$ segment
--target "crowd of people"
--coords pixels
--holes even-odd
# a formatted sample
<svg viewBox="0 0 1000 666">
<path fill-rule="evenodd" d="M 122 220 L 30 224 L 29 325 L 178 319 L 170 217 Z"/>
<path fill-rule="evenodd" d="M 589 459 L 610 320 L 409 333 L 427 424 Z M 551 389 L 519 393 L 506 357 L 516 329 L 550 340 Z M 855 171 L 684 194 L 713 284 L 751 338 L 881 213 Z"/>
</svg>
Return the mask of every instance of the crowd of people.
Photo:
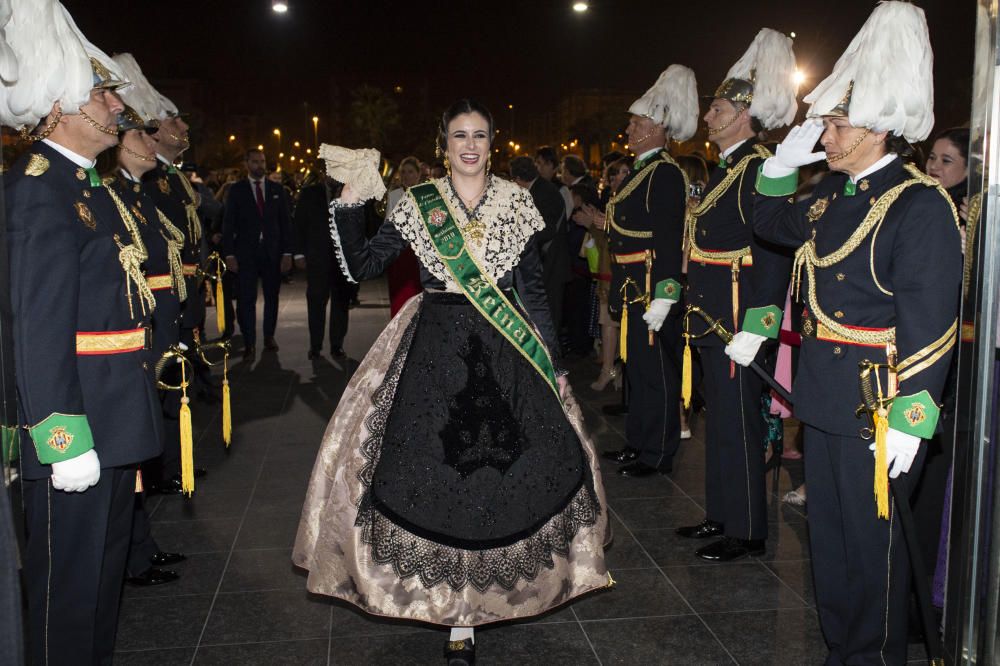
<svg viewBox="0 0 1000 666">
<path fill-rule="evenodd" d="M 227 385 L 211 373 L 206 354 L 239 345 L 245 364 L 257 360 L 257 298 L 263 293 L 262 354 L 275 352 L 280 287 L 296 269 L 305 275 L 310 358 L 341 357 L 359 281 L 387 276 L 392 318 L 345 391 L 322 441 L 302 515 L 292 561 L 309 572 L 308 588 L 378 614 L 450 627 L 444 654 L 451 666 L 474 664 L 477 625 L 532 616 L 614 584 L 602 554 L 612 538 L 599 460 L 609 461 L 626 480 L 668 474 L 697 417 L 705 422 L 705 518 L 675 531 L 702 561 L 725 562 L 766 553 L 768 534 L 765 471 L 781 457 L 805 456 L 806 482 L 784 500 L 807 505 L 818 614 L 833 663 L 901 663 L 905 661 L 911 556 L 934 561 L 934 604 L 942 606 L 948 527 L 941 510 L 950 485 L 922 485 L 925 554 L 905 546 L 897 512 L 908 512 L 914 481 L 932 461 L 955 401 L 949 399 L 967 217 L 968 129 L 943 129 L 920 161 L 912 147 L 930 136 L 933 124 L 930 64 L 878 58 L 891 83 L 864 79 L 880 40 L 898 39 L 930 53 L 922 11 L 905 2 L 879 5 L 832 74 L 809 95 L 807 118 L 775 146 L 766 135 L 791 126 L 798 112 L 792 39 L 765 27 L 702 105 L 692 68 L 672 64 L 628 111 L 628 153 L 610 152 L 597 165 L 545 145 L 493 169 L 493 115 L 475 100 L 459 100 L 442 114 L 434 161 L 404 157 L 387 178 L 369 151 L 340 151 L 320 169 L 290 177 L 269 167 L 263 150 L 247 150 L 243 171 L 202 177 L 182 159 L 190 143 L 184 113 L 150 84 L 132 55 L 109 56 L 85 39 L 64 11 L 41 41 L 76 35 L 59 62 L 27 72 L 14 85 L 33 101 L 28 112 L 3 100 L 0 122 L 24 130 L 27 147 L 5 177 L 14 340 L 22 437 L 19 462 L 27 533 L 24 567 L 29 653 L 34 663 L 111 663 L 121 586 L 172 584 L 183 554 L 161 550 L 145 510 L 146 493 L 191 493 L 207 472 L 194 466 L 191 399 L 230 408 Z M 605 411 L 625 417 L 625 447 L 598 453 L 573 396 L 569 370 L 591 360 L 601 367 L 590 391 L 622 393 Z M 674 156 L 668 148 L 693 136 L 701 117 L 720 158 L 711 164 L 699 153 Z M 793 414 L 802 424 L 794 445 L 782 452 L 782 418 Z M 30 59 L 29 39 L 14 29 L 6 35 L 16 56 Z M 888 112 L 903 93 L 923 103 Z M 872 391 L 858 395 L 859 366 Z M 86 82 L 61 74 L 85 68 Z"/>
</svg>

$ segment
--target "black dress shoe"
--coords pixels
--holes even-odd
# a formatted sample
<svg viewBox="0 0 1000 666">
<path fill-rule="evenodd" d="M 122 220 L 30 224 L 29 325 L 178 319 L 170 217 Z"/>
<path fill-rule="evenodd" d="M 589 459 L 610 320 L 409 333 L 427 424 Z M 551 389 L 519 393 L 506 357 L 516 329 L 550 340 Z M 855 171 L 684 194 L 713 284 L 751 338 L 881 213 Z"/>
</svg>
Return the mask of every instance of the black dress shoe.
<svg viewBox="0 0 1000 666">
<path fill-rule="evenodd" d="M 245 347 L 243 354 L 243 362 L 254 362 L 256 353 L 254 345 L 249 345 Z"/>
<path fill-rule="evenodd" d="M 462 641 L 448 641 L 445 646 L 444 655 L 448 666 L 473 666 L 475 662 L 475 644 L 471 638 L 467 638 Z"/>
<path fill-rule="evenodd" d="M 705 560 L 719 562 L 728 562 L 748 556 L 761 556 L 765 554 L 765 539 L 757 539 L 753 540 L 724 537 L 696 551 L 698 557 Z"/>
<path fill-rule="evenodd" d="M 308 352 L 307 356 L 309 360 L 315 360 L 321 357 L 321 353 L 320 350 L 310 349 Z"/>
<path fill-rule="evenodd" d="M 177 477 L 171 478 L 155 484 L 147 484 L 146 488 L 147 493 L 154 494 L 174 495 L 182 493 L 182 485 L 179 476 Z"/>
<path fill-rule="evenodd" d="M 161 551 L 153 555 L 150 559 L 151 564 L 155 567 L 175 564 L 186 560 L 187 559 L 185 555 L 178 553 L 170 553 Z"/>
<path fill-rule="evenodd" d="M 689 538 L 698 539 L 721 535 L 724 533 L 723 524 L 706 518 L 701 523 L 691 526 L 679 527 L 674 532 L 679 536 Z"/>
<path fill-rule="evenodd" d="M 612 405 L 606 405 L 602 407 L 602 411 L 605 415 L 616 416 L 620 416 L 628 413 L 628 406 L 623 404 L 616 404 Z"/>
<path fill-rule="evenodd" d="M 332 358 L 345 358 L 346 354 L 345 350 L 340 346 L 331 348 L 331 354 Z"/>
<path fill-rule="evenodd" d="M 267 351 L 275 352 L 279 350 L 279 346 L 276 341 L 274 337 L 264 337 L 264 350 Z"/>
<path fill-rule="evenodd" d="M 631 478 L 637 478 L 649 476 L 656 474 L 669 474 L 672 468 L 666 467 L 657 468 L 638 461 L 626 465 L 620 468 L 617 473 L 623 476 Z"/>
<path fill-rule="evenodd" d="M 137 576 L 127 578 L 126 582 L 135 586 L 150 586 L 159 585 L 175 581 L 179 578 L 179 574 L 173 571 L 167 570 L 163 570 L 153 567 Z"/>
<path fill-rule="evenodd" d="M 630 447 L 626 447 L 616 451 L 608 451 L 601 454 L 602 458 L 618 464 L 624 464 L 633 462 L 638 458 L 639 452 L 638 450 Z"/>
</svg>

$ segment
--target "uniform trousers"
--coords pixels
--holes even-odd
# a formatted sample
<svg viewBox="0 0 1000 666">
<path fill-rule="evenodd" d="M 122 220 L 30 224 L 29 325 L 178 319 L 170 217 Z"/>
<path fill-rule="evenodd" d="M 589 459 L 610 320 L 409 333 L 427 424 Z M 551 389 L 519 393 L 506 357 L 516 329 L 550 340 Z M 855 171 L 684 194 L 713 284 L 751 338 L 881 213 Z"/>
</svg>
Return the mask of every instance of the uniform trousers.
<svg viewBox="0 0 1000 666">
<path fill-rule="evenodd" d="M 100 482 L 82 493 L 69 493 L 53 489 L 50 479 L 25 480 L 23 484 L 27 534 L 24 575 L 28 605 L 29 652 L 31 663 L 36 666 L 58 665 L 111 664 L 113 655 L 121 592 L 132 526 L 136 467 L 102 468 Z"/>
<path fill-rule="evenodd" d="M 151 558 L 160 552 L 160 548 L 153 538 L 148 513 L 145 506 L 145 493 L 135 493 L 131 537 L 126 566 L 126 574 L 129 578 L 141 575 L 152 567 Z"/>
<path fill-rule="evenodd" d="M 730 361 L 722 346 L 700 346 L 704 394 L 707 409 L 705 454 L 706 462 L 706 506 L 708 519 L 724 524 L 726 536 L 742 539 L 765 539 L 767 535 L 767 509 L 765 479 L 764 443 L 766 426 L 761 410 L 762 381 L 753 370 L 735 364 L 734 376 L 730 378 Z"/>
<path fill-rule="evenodd" d="M 680 365 L 678 356 L 680 332 L 680 319 L 676 316 L 669 316 L 664 322 L 659 332 L 653 334 L 653 346 L 649 345 L 649 331 L 642 317 L 645 308 L 640 304 L 629 306 L 628 316 L 626 375 L 629 387 L 629 410 L 626 422 L 626 437 L 628 446 L 639 450 L 638 462 L 666 471 L 672 470 L 672 462 L 680 443 L 679 412 L 680 388 Z"/>
<path fill-rule="evenodd" d="M 281 284 L 280 257 L 269 256 L 264 247 L 259 245 L 251 262 L 241 258 L 237 278 L 238 287 L 237 306 L 237 319 L 246 346 L 256 345 L 256 306 L 259 282 L 262 287 L 264 300 L 263 319 L 263 333 L 265 338 L 273 337 L 276 329 L 277 322 L 279 293 Z"/>
<path fill-rule="evenodd" d="M 348 329 L 349 307 L 352 293 L 348 283 L 331 255 L 331 261 L 314 266 L 314 262 L 307 262 L 307 285 L 306 294 L 310 343 L 310 349 L 320 351 L 323 346 L 325 330 L 328 324 L 331 350 L 342 347 Z M 329 302 L 329 316 L 327 325 L 327 306 Z"/>
<path fill-rule="evenodd" d="M 874 455 L 869 449 L 871 441 L 855 436 L 834 435 L 806 425 L 804 434 L 806 483 L 808 490 L 808 523 L 817 608 L 823 633 L 830 651 L 826 665 L 901 664 L 906 662 L 908 606 L 911 574 L 908 552 L 892 496 L 888 521 L 877 517 L 875 497 L 873 493 Z M 925 453 L 924 442 L 905 480 L 908 488 L 919 478 Z"/>
</svg>

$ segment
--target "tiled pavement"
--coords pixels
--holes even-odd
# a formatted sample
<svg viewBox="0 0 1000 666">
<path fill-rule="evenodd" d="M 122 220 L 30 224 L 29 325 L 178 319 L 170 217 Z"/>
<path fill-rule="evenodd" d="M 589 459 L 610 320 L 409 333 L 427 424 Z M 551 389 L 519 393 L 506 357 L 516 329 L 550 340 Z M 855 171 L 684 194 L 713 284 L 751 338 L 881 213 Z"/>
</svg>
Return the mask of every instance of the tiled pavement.
<svg viewBox="0 0 1000 666">
<path fill-rule="evenodd" d="M 371 618 L 338 601 L 307 594 L 304 574 L 291 566 L 290 555 L 306 485 L 321 435 L 354 366 L 329 360 L 308 362 L 304 284 L 283 287 L 277 354 L 262 354 L 251 368 L 237 362 L 232 371 L 235 437 L 228 453 L 219 442 L 217 408 L 196 403 L 197 463 L 210 471 L 191 500 L 156 496 L 149 501 L 154 535 L 163 549 L 185 552 L 190 559 L 175 568 L 183 575 L 178 582 L 153 588 L 125 589 L 115 662 L 122 665 L 213 664 L 440 664 L 445 632 L 424 625 Z M 826 653 L 814 608 L 804 513 L 780 503 L 780 496 L 801 480 L 801 465 L 783 468 L 775 484 L 769 479 L 769 537 L 766 556 L 722 565 L 705 563 L 693 557 L 694 544 L 673 535 L 673 528 L 703 518 L 703 423 L 695 423 L 695 437 L 683 445 L 670 476 L 627 481 L 606 466 L 604 475 L 616 537 L 606 556 L 617 585 L 532 621 L 477 630 L 478 664 L 820 664 Z M 573 367 L 572 380 L 600 449 L 621 447 L 623 419 L 603 416 L 600 407 L 617 399 L 610 389 L 599 395 L 588 389 L 598 369 L 588 360 Z M 353 310 L 346 349 L 351 359 L 361 359 L 388 319 L 385 285 L 378 281 L 362 287 L 362 307 Z M 911 646 L 911 659 L 923 657 L 922 646 Z"/>
</svg>

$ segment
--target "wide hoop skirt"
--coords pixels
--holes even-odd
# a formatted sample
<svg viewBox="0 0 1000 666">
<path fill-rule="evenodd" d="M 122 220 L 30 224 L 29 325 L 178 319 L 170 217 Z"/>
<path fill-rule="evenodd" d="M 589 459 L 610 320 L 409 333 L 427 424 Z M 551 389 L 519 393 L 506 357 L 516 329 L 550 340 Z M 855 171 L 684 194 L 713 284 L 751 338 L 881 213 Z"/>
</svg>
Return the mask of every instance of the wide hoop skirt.
<svg viewBox="0 0 1000 666">
<path fill-rule="evenodd" d="M 581 413 L 571 398 L 564 406 L 536 368 L 459 294 L 431 292 L 412 298 L 381 334 L 349 383 L 326 430 L 313 470 L 293 554 L 293 563 L 308 570 L 307 588 L 312 592 L 340 598 L 372 614 L 457 626 L 469 626 L 537 615 L 612 582 L 604 563 L 604 547 L 610 540 L 610 527 L 594 447 L 583 431 Z"/>
</svg>

